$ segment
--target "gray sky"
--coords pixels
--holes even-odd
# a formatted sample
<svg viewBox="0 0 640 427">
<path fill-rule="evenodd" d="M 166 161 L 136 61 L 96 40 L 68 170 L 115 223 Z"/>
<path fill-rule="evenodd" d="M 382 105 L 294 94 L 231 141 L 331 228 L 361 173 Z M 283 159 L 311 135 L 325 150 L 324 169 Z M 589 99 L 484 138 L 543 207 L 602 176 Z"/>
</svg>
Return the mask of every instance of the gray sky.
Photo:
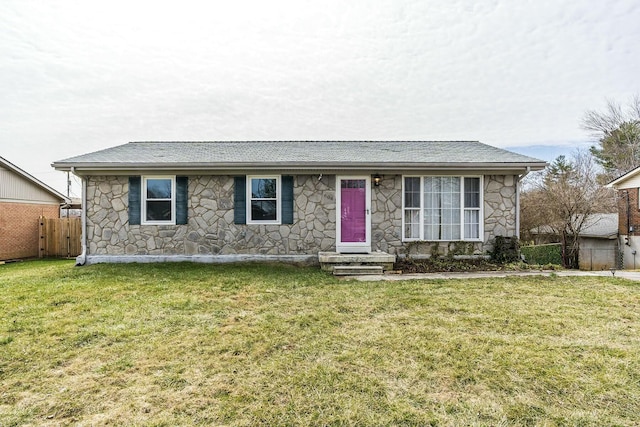
<svg viewBox="0 0 640 427">
<path fill-rule="evenodd" d="M 337 139 L 471 139 L 502 147 L 522 147 L 523 152 L 544 158 L 545 150 L 535 146 L 586 146 L 591 138 L 579 126 L 586 109 L 603 109 L 608 98 L 624 103 L 640 90 L 640 3 L 636 0 L 603 1 L 587 0 L 463 0 L 277 1 L 63 1 L 47 2 L 3 0 L 0 4 L 0 155 L 58 190 L 65 191 L 65 176 L 49 167 L 52 161 L 137 140 Z"/>
</svg>

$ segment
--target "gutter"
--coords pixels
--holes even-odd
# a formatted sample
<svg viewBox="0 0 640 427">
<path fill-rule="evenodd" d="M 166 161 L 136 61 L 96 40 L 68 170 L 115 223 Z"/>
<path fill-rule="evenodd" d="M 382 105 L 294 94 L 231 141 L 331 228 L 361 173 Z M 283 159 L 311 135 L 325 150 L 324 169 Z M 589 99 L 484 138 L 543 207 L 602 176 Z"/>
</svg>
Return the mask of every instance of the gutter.
<svg viewBox="0 0 640 427">
<path fill-rule="evenodd" d="M 260 162 L 218 162 L 214 163 L 184 162 L 167 163 L 107 162 L 100 163 L 82 162 L 72 164 L 63 162 L 56 162 L 52 164 L 55 169 L 65 171 L 71 170 L 87 172 L 104 171 L 143 171 L 148 170 L 159 171 L 166 170 L 241 171 L 249 169 L 258 170 L 270 170 L 285 169 L 305 171 L 310 170 L 369 170 L 373 169 L 394 171 L 399 170 L 450 170 L 454 169 L 463 170 L 519 170 L 526 169 L 526 173 L 533 170 L 540 170 L 547 166 L 546 162 L 524 164 L 516 162 L 439 162 L 435 163 L 413 162 L 314 162 L 295 161 L 297 162 L 278 162 L 274 163 Z"/>
</svg>

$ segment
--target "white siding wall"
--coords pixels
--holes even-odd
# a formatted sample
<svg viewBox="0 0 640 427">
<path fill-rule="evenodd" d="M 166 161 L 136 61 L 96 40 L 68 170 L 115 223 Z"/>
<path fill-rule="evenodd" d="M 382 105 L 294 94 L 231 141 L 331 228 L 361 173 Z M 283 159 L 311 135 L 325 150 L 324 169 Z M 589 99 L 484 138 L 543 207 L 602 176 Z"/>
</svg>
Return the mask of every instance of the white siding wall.
<svg viewBox="0 0 640 427">
<path fill-rule="evenodd" d="M 621 182 L 614 187 L 618 189 L 636 188 L 640 187 L 640 178 L 639 174 Z"/>
<path fill-rule="evenodd" d="M 61 201 L 53 195 L 15 173 L 4 168 L 0 167 L 0 201 L 6 200 L 36 203 L 60 203 Z"/>
</svg>

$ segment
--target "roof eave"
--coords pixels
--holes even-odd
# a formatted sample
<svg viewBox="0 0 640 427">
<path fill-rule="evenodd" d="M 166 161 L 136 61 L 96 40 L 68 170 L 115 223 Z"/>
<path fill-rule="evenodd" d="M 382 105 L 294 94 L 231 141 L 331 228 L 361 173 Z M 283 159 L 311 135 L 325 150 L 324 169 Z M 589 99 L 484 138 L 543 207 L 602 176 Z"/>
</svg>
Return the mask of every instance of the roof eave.
<svg viewBox="0 0 640 427">
<path fill-rule="evenodd" d="M 454 163 L 448 162 L 430 163 L 414 162 L 410 163 L 396 162 L 386 162 L 382 163 L 370 162 L 283 162 L 273 163 L 255 162 L 221 163 L 138 163 L 134 162 L 102 163 L 76 163 L 56 162 L 51 165 L 57 170 L 64 171 L 72 171 L 79 174 L 83 172 L 136 170 L 141 171 L 186 170 L 236 170 L 240 171 L 253 170 L 272 170 L 277 169 L 298 170 L 302 171 L 323 169 L 332 170 L 338 169 L 387 171 L 396 170 L 504 170 L 521 172 L 543 170 L 548 164 L 543 162 L 528 163 L 514 162 L 466 162 Z"/>
<path fill-rule="evenodd" d="M 621 183 L 635 176 L 639 173 L 640 173 L 640 166 L 638 166 L 630 171 L 616 178 L 604 186 L 607 188 L 610 188 L 617 189 L 620 183 Z"/>
</svg>

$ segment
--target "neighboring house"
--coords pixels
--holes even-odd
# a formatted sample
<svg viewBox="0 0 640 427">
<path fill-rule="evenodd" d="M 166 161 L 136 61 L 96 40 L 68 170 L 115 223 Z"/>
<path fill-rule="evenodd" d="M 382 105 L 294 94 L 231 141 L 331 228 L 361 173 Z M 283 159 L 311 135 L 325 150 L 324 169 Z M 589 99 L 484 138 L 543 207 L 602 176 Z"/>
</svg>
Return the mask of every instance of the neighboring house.
<svg viewBox="0 0 640 427">
<path fill-rule="evenodd" d="M 582 226 L 578 241 L 579 247 L 579 266 L 581 270 L 606 270 L 617 266 L 618 248 L 618 214 L 604 213 L 590 214 Z M 550 226 L 546 225 L 529 231 L 534 237 L 536 244 L 553 243 L 561 242 L 561 237 Z"/>
<path fill-rule="evenodd" d="M 38 229 L 40 216 L 51 218 L 59 218 L 61 205 L 68 201 L 66 197 L 60 193 L 11 163 L 0 156 L 0 260 L 38 257 L 39 245 Z"/>
<path fill-rule="evenodd" d="M 517 236 L 519 225 L 519 180 L 525 173 L 545 168 L 546 162 L 472 141 L 245 141 L 241 142 L 134 142 L 52 163 L 57 170 L 72 171 L 83 179 L 83 190 L 85 250 L 78 263 L 179 260 L 210 262 L 269 259 L 293 261 L 317 261 L 318 252 L 365 253 L 380 251 L 392 254 L 447 252 L 482 255 L 491 249 L 495 236 Z"/>
<path fill-rule="evenodd" d="M 619 244 L 622 260 L 622 266 L 626 269 L 635 269 L 640 267 L 640 256 L 637 252 L 640 248 L 640 199 L 639 195 L 640 187 L 640 167 L 634 169 L 609 183 L 607 187 L 612 188 L 616 191 L 618 206 L 618 222 Z"/>
</svg>

